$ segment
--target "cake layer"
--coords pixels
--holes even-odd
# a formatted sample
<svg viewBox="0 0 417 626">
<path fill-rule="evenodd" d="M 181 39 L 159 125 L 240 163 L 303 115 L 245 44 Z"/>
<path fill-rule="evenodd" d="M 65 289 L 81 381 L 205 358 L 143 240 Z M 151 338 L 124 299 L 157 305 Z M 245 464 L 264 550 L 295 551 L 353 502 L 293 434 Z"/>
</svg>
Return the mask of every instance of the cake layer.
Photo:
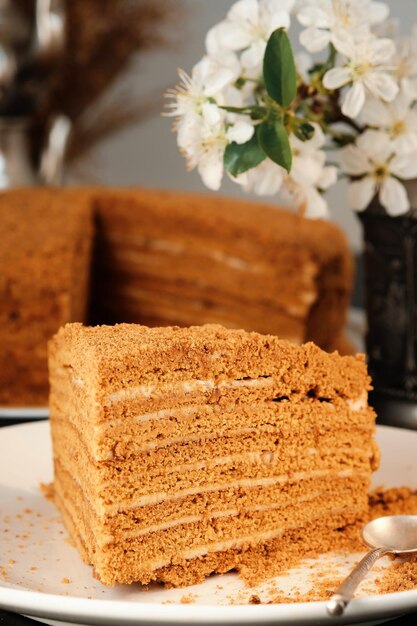
<svg viewBox="0 0 417 626">
<path fill-rule="evenodd" d="M 347 357 L 325 353 L 312 344 L 297 346 L 281 341 L 276 337 L 225 329 L 219 326 L 194 327 L 190 329 L 178 328 L 152 329 L 135 325 L 122 324 L 111 327 L 84 328 L 73 323 L 58 333 L 51 347 L 51 358 L 59 351 L 57 367 L 75 370 L 80 389 L 74 391 L 81 394 L 83 383 L 93 378 L 96 405 L 91 407 L 90 420 L 105 419 L 105 413 L 114 411 L 113 404 L 124 397 L 135 410 L 148 404 L 149 398 L 164 397 L 169 388 L 164 389 L 164 384 L 182 383 L 178 390 L 182 395 L 204 390 L 204 394 L 213 395 L 213 401 L 217 403 L 220 383 L 227 381 L 241 389 L 243 380 L 273 378 L 280 383 L 274 390 L 282 396 L 315 394 L 314 397 L 333 400 L 337 396 L 355 401 L 363 397 L 366 368 L 363 356 Z M 152 409 L 164 406 L 162 401 L 153 403 Z M 139 405 L 131 403 L 136 396 Z M 126 378 L 130 389 L 126 392 Z"/>
<path fill-rule="evenodd" d="M 130 420 L 123 421 L 119 418 L 95 425 L 88 422 L 83 413 L 76 413 L 68 420 L 79 434 L 83 431 L 90 456 L 95 460 L 106 460 L 110 461 L 114 458 L 127 458 L 134 455 L 184 443 L 196 442 L 201 439 L 210 439 L 215 432 L 217 437 L 240 434 L 250 436 L 254 430 L 275 433 L 279 438 L 290 437 L 295 423 L 300 419 L 304 429 L 306 438 L 313 446 L 319 433 L 315 425 L 317 411 L 330 420 L 328 424 L 321 427 L 321 432 L 328 434 L 331 440 L 336 440 L 331 428 L 341 428 L 344 432 L 346 420 L 350 420 L 351 426 L 350 433 L 357 425 L 368 437 L 373 427 L 373 416 L 369 410 L 351 410 L 344 401 L 333 405 L 327 402 L 307 401 L 297 403 L 264 401 L 241 403 L 238 410 L 224 403 L 224 409 L 214 404 L 193 404 L 171 409 L 165 409 L 136 416 Z M 53 402 L 55 419 L 65 420 L 67 414 L 71 414 L 71 405 L 64 403 L 58 406 L 58 397 Z M 164 450 L 159 456 L 159 463 L 166 463 L 166 454 Z M 180 450 L 175 453 L 181 457 Z"/>
</svg>

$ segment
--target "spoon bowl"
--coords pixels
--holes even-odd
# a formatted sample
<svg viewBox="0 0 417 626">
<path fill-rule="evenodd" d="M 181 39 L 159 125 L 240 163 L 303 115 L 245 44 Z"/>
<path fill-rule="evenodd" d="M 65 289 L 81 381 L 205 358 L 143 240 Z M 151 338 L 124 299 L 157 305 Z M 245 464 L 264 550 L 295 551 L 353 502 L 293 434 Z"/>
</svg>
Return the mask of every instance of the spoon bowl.
<svg viewBox="0 0 417 626">
<path fill-rule="evenodd" d="M 395 555 L 408 554 L 417 553 L 417 515 L 394 515 L 375 519 L 365 525 L 361 533 L 362 538 L 365 544 L 371 548 L 385 548 Z"/>
<path fill-rule="evenodd" d="M 375 519 L 365 525 L 361 533 L 364 543 L 372 549 L 357 565 L 332 596 L 327 605 L 327 612 L 333 616 L 339 616 L 343 614 L 345 609 L 353 597 L 355 591 L 360 583 L 367 575 L 377 560 L 382 557 L 391 554 L 397 556 L 417 553 L 417 515 L 395 515 Z"/>
</svg>

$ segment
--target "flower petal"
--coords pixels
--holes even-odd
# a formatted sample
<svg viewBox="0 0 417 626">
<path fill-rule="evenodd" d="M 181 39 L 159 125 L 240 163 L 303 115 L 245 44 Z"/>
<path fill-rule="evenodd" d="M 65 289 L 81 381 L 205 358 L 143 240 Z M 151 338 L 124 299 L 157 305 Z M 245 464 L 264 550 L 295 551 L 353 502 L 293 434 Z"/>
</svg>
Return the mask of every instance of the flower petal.
<svg viewBox="0 0 417 626">
<path fill-rule="evenodd" d="M 417 132 L 409 132 L 399 135 L 393 139 L 393 148 L 395 152 L 399 155 L 404 155 L 412 153 L 417 151 Z"/>
<path fill-rule="evenodd" d="M 405 187 L 399 181 L 392 177 L 388 177 L 382 184 L 379 196 L 381 204 L 386 210 L 388 214 L 394 217 L 407 213 L 410 207 L 409 199 Z"/>
<path fill-rule="evenodd" d="M 328 207 L 327 203 L 321 194 L 313 187 L 308 187 L 303 189 L 304 194 L 306 202 L 306 207 L 305 216 L 309 218 L 316 219 L 322 219 L 328 217 Z"/>
<path fill-rule="evenodd" d="M 382 131 L 368 129 L 358 138 L 357 143 L 358 148 L 364 152 L 367 157 L 375 162 L 382 163 L 387 161 L 393 152 L 392 143 L 388 134 Z"/>
<path fill-rule="evenodd" d="M 388 102 L 393 101 L 399 92 L 399 87 L 395 80 L 388 74 L 384 72 L 378 72 L 374 71 L 363 77 L 364 84 L 371 94 Z"/>
<path fill-rule="evenodd" d="M 235 73 L 231 70 L 227 68 L 218 68 L 216 72 L 209 78 L 207 79 L 205 93 L 209 97 L 214 96 L 223 90 L 227 86 L 235 82 L 236 78 Z"/>
<path fill-rule="evenodd" d="M 318 189 L 326 190 L 330 187 L 337 183 L 338 175 L 338 171 L 337 167 L 333 166 L 328 166 L 323 169 L 321 177 L 318 179 L 317 184 Z"/>
<path fill-rule="evenodd" d="M 331 40 L 337 51 L 339 52 L 347 58 L 351 58 L 355 56 L 356 48 L 355 41 L 350 32 L 343 28 L 339 28 L 336 33 L 335 30 L 332 34 Z"/>
<path fill-rule="evenodd" d="M 371 164 L 366 154 L 356 146 L 352 145 L 349 145 L 341 149 L 339 154 L 341 167 L 344 173 L 353 176 L 360 176 L 369 173 L 371 169 Z"/>
<path fill-rule="evenodd" d="M 245 121 L 239 120 L 232 126 L 228 129 L 227 134 L 227 139 L 232 142 L 237 142 L 235 143 L 241 144 L 245 143 L 251 139 L 254 133 L 254 126 Z"/>
<path fill-rule="evenodd" d="M 218 37 L 220 24 L 218 24 L 209 30 L 206 36 L 205 42 L 206 50 L 207 54 L 213 56 L 217 56 L 223 52 L 223 47 L 220 42 Z"/>
<path fill-rule="evenodd" d="M 242 53 L 241 58 L 241 62 L 243 67 L 248 69 L 253 68 L 261 67 L 266 47 L 266 42 L 262 40 L 258 40 L 252 44 L 249 48 Z"/>
<path fill-rule="evenodd" d="M 417 152 L 413 152 L 413 153 L 401 155 L 396 155 L 390 163 L 390 169 L 392 173 L 402 179 L 409 180 L 417 177 Z"/>
<path fill-rule="evenodd" d="M 266 159 L 261 164 L 247 172 L 248 176 L 248 183 L 245 188 L 248 191 L 252 191 L 258 195 L 262 196 L 275 195 L 280 189 L 284 179 L 285 170 L 268 159 Z"/>
<path fill-rule="evenodd" d="M 217 192 L 220 188 L 223 175 L 223 154 L 218 150 L 211 150 L 203 155 L 198 164 L 198 170 L 204 184 L 210 189 Z"/>
<path fill-rule="evenodd" d="M 268 16 L 265 24 L 263 24 L 266 33 L 268 37 L 269 37 L 275 29 L 281 28 L 288 29 L 290 26 L 290 16 L 288 12 L 281 10 L 279 10 Z M 264 22 L 264 20 L 261 21 Z"/>
<path fill-rule="evenodd" d="M 297 71 L 299 75 L 300 75 L 304 82 L 309 83 L 309 76 L 308 72 L 313 65 L 314 65 L 312 57 L 307 52 L 303 51 L 299 51 L 299 52 L 295 54 L 295 59 Z"/>
<path fill-rule="evenodd" d="M 362 109 L 366 98 L 364 85 L 358 81 L 353 84 L 346 92 L 342 106 L 342 110 L 343 114 L 350 118 L 354 118 L 358 116 Z"/>
<path fill-rule="evenodd" d="M 348 188 L 348 200 L 353 209 L 357 211 L 362 211 L 367 208 L 375 195 L 376 191 L 376 183 L 373 177 L 367 176 L 362 179 L 351 183 Z"/>
<path fill-rule="evenodd" d="M 390 61 L 393 56 L 395 52 L 395 46 L 394 42 L 390 39 L 384 38 L 378 38 L 374 37 L 369 43 L 369 60 L 373 65 L 386 64 Z"/>
<path fill-rule="evenodd" d="M 315 186 L 322 173 L 322 164 L 315 159 L 314 154 L 310 156 L 294 156 L 291 171 L 291 177 L 298 183 L 303 186 Z"/>
<path fill-rule="evenodd" d="M 323 80 L 323 84 L 325 88 L 330 90 L 337 89 L 343 86 L 351 81 L 351 74 L 350 70 L 346 67 L 337 67 L 330 70 L 324 75 Z"/>
<path fill-rule="evenodd" d="M 371 24 L 378 24 L 385 21 L 389 14 L 390 10 L 389 6 L 381 2 L 375 1 L 371 1 L 369 7 L 369 16 Z"/>
<path fill-rule="evenodd" d="M 205 102 L 201 108 L 203 120 L 211 127 L 218 125 L 222 120 L 224 116 L 224 112 L 217 106 L 213 103 L 209 102 Z"/>
<path fill-rule="evenodd" d="M 223 49 L 236 51 L 244 49 L 251 44 L 253 39 L 250 31 L 239 24 L 234 22 L 224 21 L 218 25 L 217 36 L 218 45 L 224 48 Z"/>
<path fill-rule="evenodd" d="M 380 99 L 373 96 L 369 96 L 366 101 L 360 115 L 360 121 L 366 125 L 378 127 L 389 127 L 391 123 L 391 117 L 390 110 L 387 104 Z"/>
<path fill-rule="evenodd" d="M 317 29 L 313 26 L 311 26 L 302 31 L 299 38 L 301 44 L 305 47 L 308 52 L 312 53 L 316 53 L 322 50 L 330 43 L 331 35 L 330 31 Z"/>
<path fill-rule="evenodd" d="M 255 24 L 258 23 L 259 15 L 259 5 L 258 0 L 239 0 L 233 4 L 227 15 L 228 20 L 242 24 L 249 23 Z"/>
<path fill-rule="evenodd" d="M 323 9 L 319 6 L 301 6 L 300 10 L 297 13 L 297 18 L 301 25 L 307 27 L 313 25 L 317 28 L 329 28 L 329 14 Z"/>
</svg>

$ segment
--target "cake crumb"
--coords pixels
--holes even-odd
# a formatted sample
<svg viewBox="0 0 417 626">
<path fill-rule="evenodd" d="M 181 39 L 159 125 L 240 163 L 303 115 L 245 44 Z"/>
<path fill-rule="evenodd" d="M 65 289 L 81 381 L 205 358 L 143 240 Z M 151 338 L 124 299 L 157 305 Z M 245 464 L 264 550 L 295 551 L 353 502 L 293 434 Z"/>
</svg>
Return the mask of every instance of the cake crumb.
<svg viewBox="0 0 417 626">
<path fill-rule="evenodd" d="M 261 600 L 259 596 L 254 594 L 250 596 L 248 604 L 261 604 Z"/>
<path fill-rule="evenodd" d="M 182 604 L 192 604 L 196 602 L 197 596 L 194 594 L 190 593 L 181 597 L 180 602 Z"/>
<path fill-rule="evenodd" d="M 50 501 L 54 501 L 54 490 L 53 483 L 47 483 L 49 484 L 43 483 L 41 482 L 39 486 L 39 487 L 46 499 Z"/>
<path fill-rule="evenodd" d="M 65 577 L 64 576 L 61 580 L 61 584 L 63 584 L 67 585 L 71 583 L 72 582 L 69 578 Z"/>
<path fill-rule="evenodd" d="M 0 567 L 0 578 L 2 578 L 5 583 L 8 579 L 8 574 L 5 567 L 1 566 Z"/>
</svg>

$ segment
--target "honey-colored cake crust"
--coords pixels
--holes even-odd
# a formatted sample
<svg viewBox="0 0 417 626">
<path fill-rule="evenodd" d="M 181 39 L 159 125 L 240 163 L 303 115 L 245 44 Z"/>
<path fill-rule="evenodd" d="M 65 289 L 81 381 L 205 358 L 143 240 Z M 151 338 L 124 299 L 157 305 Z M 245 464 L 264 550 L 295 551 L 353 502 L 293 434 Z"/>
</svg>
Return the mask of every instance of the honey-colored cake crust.
<svg viewBox="0 0 417 626">
<path fill-rule="evenodd" d="M 368 504 L 367 493 L 371 473 L 378 463 L 378 451 L 374 442 L 375 416 L 366 401 L 370 384 L 363 356 L 347 357 L 326 353 L 311 343 L 299 346 L 267 336 L 215 326 L 150 328 L 126 324 L 88 328 L 72 323 L 61 329 L 50 344 L 51 421 L 55 474 L 55 499 L 68 529 L 86 562 L 92 564 L 96 575 L 104 584 L 159 581 L 175 585 L 192 584 L 213 573 L 243 567 L 268 545 L 281 547 L 283 563 L 295 537 L 303 537 L 307 550 L 322 537 L 323 545 L 333 532 L 366 517 Z"/>
<path fill-rule="evenodd" d="M 58 329 L 68 321 L 84 321 L 88 302 L 91 245 L 93 231 L 91 202 L 85 192 L 47 189 L 23 189 L 0 193 L 0 382 L 0 405 L 28 406 L 47 405 L 48 391 L 47 358 L 47 342 Z"/>
</svg>

